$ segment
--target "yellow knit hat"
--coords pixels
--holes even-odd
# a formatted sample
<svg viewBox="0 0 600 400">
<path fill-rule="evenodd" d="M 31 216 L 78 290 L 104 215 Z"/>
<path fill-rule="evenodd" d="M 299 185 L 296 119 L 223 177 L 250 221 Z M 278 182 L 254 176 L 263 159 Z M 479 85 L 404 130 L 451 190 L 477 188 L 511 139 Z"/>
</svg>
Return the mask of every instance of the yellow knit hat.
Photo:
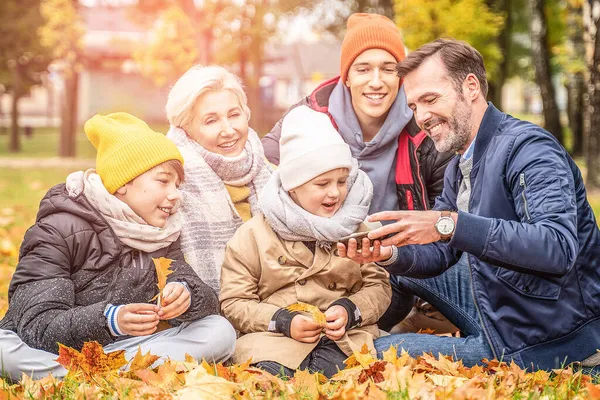
<svg viewBox="0 0 600 400">
<path fill-rule="evenodd" d="M 174 143 L 161 134 L 154 131 L 143 121 L 127 113 L 119 112 L 104 116 L 97 114 L 85 123 L 84 128 L 86 135 L 97 150 L 96 170 L 109 193 L 113 194 L 121 187 L 143 173 L 164 162 L 171 160 L 179 160 L 183 165 L 183 157 Z"/>
<path fill-rule="evenodd" d="M 347 30 L 341 48 L 341 66 L 340 73 L 342 82 L 346 82 L 350 66 L 359 55 L 366 50 L 376 48 L 385 50 L 394 56 L 397 62 L 402 61 L 405 57 L 404 45 L 399 31 L 395 24 L 388 18 L 382 15 L 365 13 L 355 13 L 348 18 L 347 25 Z"/>
</svg>

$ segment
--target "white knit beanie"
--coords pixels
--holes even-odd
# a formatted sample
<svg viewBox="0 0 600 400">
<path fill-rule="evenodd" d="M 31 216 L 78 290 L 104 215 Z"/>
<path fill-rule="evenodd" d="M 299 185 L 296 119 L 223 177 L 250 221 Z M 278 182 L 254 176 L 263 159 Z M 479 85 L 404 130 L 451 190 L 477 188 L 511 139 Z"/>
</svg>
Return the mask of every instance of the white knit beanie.
<svg viewBox="0 0 600 400">
<path fill-rule="evenodd" d="M 306 106 L 298 106 L 290 111 L 283 120 L 280 142 L 280 164 L 278 169 L 284 191 L 288 191 L 298 187 L 316 177 L 329 171 L 340 168 L 352 168 L 352 157 L 349 146 L 345 143 L 334 127 L 330 119 L 326 114 L 315 111 Z"/>
</svg>

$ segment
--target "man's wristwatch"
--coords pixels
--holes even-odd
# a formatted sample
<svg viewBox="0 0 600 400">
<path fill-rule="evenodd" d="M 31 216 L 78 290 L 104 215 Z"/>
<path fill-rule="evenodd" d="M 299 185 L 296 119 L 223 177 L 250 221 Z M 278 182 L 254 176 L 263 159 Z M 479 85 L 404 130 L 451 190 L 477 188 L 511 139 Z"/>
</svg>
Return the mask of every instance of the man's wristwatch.
<svg viewBox="0 0 600 400">
<path fill-rule="evenodd" d="M 441 212 L 441 214 L 435 225 L 435 229 L 436 228 L 441 237 L 441 241 L 449 241 L 454 233 L 455 227 L 455 223 L 451 216 L 451 212 L 446 210 Z"/>
</svg>

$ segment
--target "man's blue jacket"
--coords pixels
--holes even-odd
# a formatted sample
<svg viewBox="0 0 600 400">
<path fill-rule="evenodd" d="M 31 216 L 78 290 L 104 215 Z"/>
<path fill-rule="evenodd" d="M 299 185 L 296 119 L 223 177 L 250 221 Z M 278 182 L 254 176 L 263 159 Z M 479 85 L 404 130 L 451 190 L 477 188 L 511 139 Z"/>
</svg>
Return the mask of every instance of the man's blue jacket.
<svg viewBox="0 0 600 400">
<path fill-rule="evenodd" d="M 592 210 L 586 198 L 586 192 L 580 171 L 563 147 L 545 130 L 531 123 L 514 118 L 499 111 L 490 103 L 482 121 L 475 143 L 471 176 L 472 190 L 469 202 L 469 213 L 459 212 L 455 233 L 450 242 L 399 247 L 399 260 L 389 268 L 390 273 L 418 277 L 435 276 L 455 264 L 463 252 L 467 253 L 474 300 L 488 341 L 497 359 L 514 360 L 522 366 L 546 369 L 559 367 L 565 362 L 580 361 L 600 350 L 600 233 Z M 435 210 L 456 210 L 456 197 L 462 177 L 456 156 L 446 169 L 443 193 L 436 199 Z"/>
</svg>

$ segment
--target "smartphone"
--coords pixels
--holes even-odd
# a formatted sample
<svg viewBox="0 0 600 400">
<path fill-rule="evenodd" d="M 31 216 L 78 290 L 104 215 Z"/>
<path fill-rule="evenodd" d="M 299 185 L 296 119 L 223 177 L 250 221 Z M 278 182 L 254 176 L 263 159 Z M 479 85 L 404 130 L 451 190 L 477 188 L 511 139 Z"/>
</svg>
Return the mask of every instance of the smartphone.
<svg viewBox="0 0 600 400">
<path fill-rule="evenodd" d="M 347 248 L 349 240 L 353 238 L 356 239 L 357 243 L 357 249 L 361 249 L 362 247 L 362 239 L 369 236 L 367 235 L 372 231 L 365 231 L 361 232 L 356 232 L 350 235 L 344 237 L 339 240 L 339 242 L 344 244 Z M 376 239 L 376 240 L 383 241 L 383 240 L 393 236 L 397 233 L 396 232 L 388 234 Z"/>
</svg>

